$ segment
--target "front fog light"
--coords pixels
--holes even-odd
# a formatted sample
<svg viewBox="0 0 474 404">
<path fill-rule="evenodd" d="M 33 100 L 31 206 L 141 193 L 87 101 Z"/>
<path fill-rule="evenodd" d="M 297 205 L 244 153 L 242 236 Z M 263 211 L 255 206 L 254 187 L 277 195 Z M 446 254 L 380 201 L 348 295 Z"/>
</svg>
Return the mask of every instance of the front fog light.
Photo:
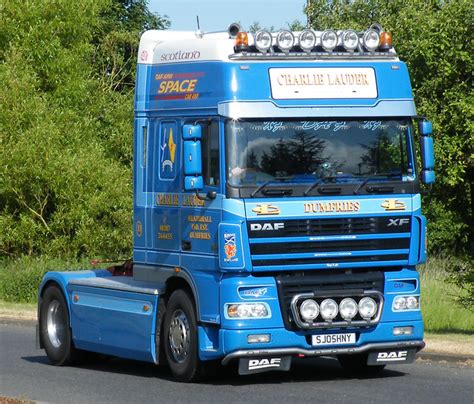
<svg viewBox="0 0 474 404">
<path fill-rule="evenodd" d="M 358 308 L 357 304 L 355 300 L 351 298 L 345 298 L 340 302 L 339 307 L 339 311 L 341 315 L 341 317 L 345 319 L 346 320 L 350 320 L 356 316 L 358 309 Z"/>
<path fill-rule="evenodd" d="M 413 333 L 414 327 L 412 326 L 407 326 L 403 327 L 394 327 L 393 330 L 393 334 L 394 336 L 407 335 L 412 335 Z"/>
<path fill-rule="evenodd" d="M 316 35 L 313 31 L 309 29 L 305 29 L 300 33 L 299 38 L 299 45 L 302 50 L 306 52 L 310 52 L 314 47 L 316 45 L 317 39 Z"/>
<path fill-rule="evenodd" d="M 325 30 L 321 35 L 321 44 L 325 51 L 331 51 L 335 49 L 337 45 L 338 40 L 337 33 L 333 30 Z"/>
<path fill-rule="evenodd" d="M 247 341 L 249 344 L 260 343 L 269 343 L 271 340 L 271 335 L 269 334 L 257 334 L 253 335 L 248 335 L 247 337 Z"/>
<path fill-rule="evenodd" d="M 379 34 L 376 30 L 372 29 L 368 29 L 364 34 L 363 39 L 363 43 L 365 47 L 368 51 L 373 52 L 376 50 L 379 45 L 380 38 Z"/>
<path fill-rule="evenodd" d="M 293 47 L 294 43 L 294 36 L 292 32 L 287 30 L 282 30 L 277 34 L 276 41 L 278 47 L 281 51 L 285 52 L 289 52 L 292 47 Z"/>
<path fill-rule="evenodd" d="M 306 321 L 312 321 L 318 316 L 319 312 L 319 307 L 317 303 L 312 299 L 308 299 L 304 301 L 303 302 L 300 307 L 300 311 L 302 318 Z"/>
<path fill-rule="evenodd" d="M 367 320 L 371 318 L 376 314 L 377 308 L 377 304 L 373 298 L 369 297 L 363 297 L 359 302 L 359 312 L 361 317 L 365 320 Z"/>
<path fill-rule="evenodd" d="M 321 302 L 320 308 L 321 316 L 322 316 L 324 320 L 331 320 L 335 318 L 337 316 L 338 312 L 338 306 L 336 302 L 332 299 L 326 299 Z"/>
<path fill-rule="evenodd" d="M 342 37 L 342 43 L 345 49 L 349 51 L 353 51 L 354 50 L 358 47 L 359 41 L 359 40 L 358 36 L 356 32 L 352 30 L 348 30 L 343 32 Z"/>
<path fill-rule="evenodd" d="M 266 304 L 262 303 L 247 303 L 241 304 L 238 303 L 234 304 L 228 304 L 226 308 L 226 313 L 228 318 L 235 319 L 267 318 L 270 317 L 270 312 L 269 308 Z"/>
<path fill-rule="evenodd" d="M 271 48 L 272 44 L 272 34 L 268 31 L 264 30 L 260 30 L 255 33 L 254 39 L 255 45 L 258 50 L 262 52 L 266 52 Z"/>
</svg>

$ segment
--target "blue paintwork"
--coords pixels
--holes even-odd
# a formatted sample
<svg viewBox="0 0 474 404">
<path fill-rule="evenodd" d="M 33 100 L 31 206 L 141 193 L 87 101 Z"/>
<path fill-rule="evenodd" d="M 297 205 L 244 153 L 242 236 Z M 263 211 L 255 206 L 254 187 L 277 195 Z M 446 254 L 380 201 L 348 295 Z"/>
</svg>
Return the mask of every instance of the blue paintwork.
<svg viewBox="0 0 474 404">
<path fill-rule="evenodd" d="M 158 295 L 136 293 L 76 285 L 68 285 L 68 294 L 79 298 L 77 302 L 72 299 L 71 312 L 71 327 L 73 331 L 73 340 L 76 348 L 132 359 L 136 359 L 156 363 L 157 359 L 154 340 L 156 324 L 156 309 L 158 305 Z"/>
<path fill-rule="evenodd" d="M 241 68 L 242 62 L 201 62 L 164 65 L 138 65 L 135 99 L 134 146 L 133 259 L 136 265 L 151 270 L 179 268 L 179 276 L 188 283 L 194 295 L 198 320 L 199 355 L 202 360 L 216 359 L 237 350 L 275 348 L 310 348 L 308 335 L 335 331 L 287 331 L 284 326 L 275 279 L 265 272 L 319 270 L 333 270 L 389 267 L 394 270 L 385 272 L 385 302 L 380 323 L 375 327 L 357 330 L 357 346 L 372 342 L 423 339 L 423 328 L 420 310 L 397 313 L 392 311 L 393 300 L 398 294 L 419 296 L 420 288 L 416 265 L 426 260 L 426 220 L 421 211 L 421 198 L 419 194 L 364 195 L 296 198 L 252 198 L 244 200 L 226 198 L 226 158 L 224 152 L 224 121 L 236 112 L 260 118 L 300 116 L 347 117 L 416 116 L 407 68 L 404 62 L 366 61 L 306 62 L 245 62 L 246 69 Z M 70 313 L 74 343 L 78 348 L 157 363 L 155 340 L 159 295 L 69 284 L 72 279 L 111 276 L 108 271 L 84 271 L 80 272 L 49 272 L 45 277 L 39 291 L 49 282 L 55 282 L 63 289 Z M 410 240 L 409 248 L 396 250 L 347 250 L 325 253 L 308 253 L 250 256 L 250 245 L 273 243 L 340 241 L 348 239 L 346 235 L 312 236 L 249 239 L 247 224 L 253 221 L 339 217 L 389 217 L 395 215 L 413 219 L 409 231 L 395 234 L 389 233 L 353 235 L 352 240 L 405 238 Z M 316 68 L 369 67 L 374 69 L 377 83 L 377 97 L 369 99 L 276 100 L 272 98 L 268 72 L 271 67 L 312 67 Z M 216 121 L 220 129 L 220 184 L 205 185 L 201 172 L 200 127 L 196 122 L 210 119 Z M 261 302 L 267 305 L 271 315 L 267 318 L 238 320 L 229 318 L 224 311 L 225 303 Z M 273 259 L 294 257 L 341 257 L 341 262 L 279 266 L 270 264 Z M 305 204 L 357 202 L 360 208 L 352 211 L 314 212 L 305 209 Z M 434 180 L 432 142 L 424 137 L 424 171 L 420 174 L 426 183 Z M 388 254 L 408 254 L 406 260 L 343 262 L 344 256 L 367 257 Z M 267 344 L 247 344 L 247 335 L 271 333 L 271 342 Z M 281 212 L 278 216 L 257 215 L 258 205 L 275 204 Z M 414 326 L 414 335 L 393 337 L 393 326 Z M 193 189 L 217 192 L 216 199 L 202 201 L 194 196 Z M 163 91 L 169 78 L 180 80 L 181 91 Z M 415 174 L 404 181 L 417 180 L 414 151 L 408 157 L 408 163 Z M 396 200 L 404 209 L 387 211 L 383 206 L 390 200 Z M 268 259 L 267 266 L 252 267 L 252 258 Z M 413 150 L 413 141 L 410 137 L 408 146 Z M 80 299 L 73 303 L 72 295 L 77 295 Z M 423 130 L 428 134 L 429 128 L 426 123 Z"/>
</svg>

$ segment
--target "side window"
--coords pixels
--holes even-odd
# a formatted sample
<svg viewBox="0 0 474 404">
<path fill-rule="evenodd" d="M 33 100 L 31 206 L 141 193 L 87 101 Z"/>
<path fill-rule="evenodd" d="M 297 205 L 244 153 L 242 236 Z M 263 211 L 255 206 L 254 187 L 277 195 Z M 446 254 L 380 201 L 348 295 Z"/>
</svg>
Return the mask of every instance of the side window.
<svg viewBox="0 0 474 404">
<path fill-rule="evenodd" d="M 220 184 L 219 165 L 219 126 L 217 121 L 213 121 L 209 123 L 202 124 L 202 145 L 201 143 L 203 162 L 203 177 L 205 185 L 212 186 L 217 186 Z"/>
</svg>

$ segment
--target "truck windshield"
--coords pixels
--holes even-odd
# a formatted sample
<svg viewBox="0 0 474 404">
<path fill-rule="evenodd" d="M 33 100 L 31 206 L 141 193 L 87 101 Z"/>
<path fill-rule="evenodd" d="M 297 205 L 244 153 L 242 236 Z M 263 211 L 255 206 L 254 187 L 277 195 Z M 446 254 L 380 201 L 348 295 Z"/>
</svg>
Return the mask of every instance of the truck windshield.
<svg viewBox="0 0 474 404">
<path fill-rule="evenodd" d="M 407 180 L 414 175 L 409 144 L 409 129 L 411 124 L 409 119 L 379 119 L 377 120 L 312 120 L 303 121 L 289 120 L 230 120 L 226 122 L 226 147 L 228 184 L 234 187 L 246 187 L 271 182 L 281 177 L 291 177 L 291 182 L 309 184 L 316 182 L 360 183 L 364 181 L 372 180 L 372 176 L 378 180 Z"/>
</svg>

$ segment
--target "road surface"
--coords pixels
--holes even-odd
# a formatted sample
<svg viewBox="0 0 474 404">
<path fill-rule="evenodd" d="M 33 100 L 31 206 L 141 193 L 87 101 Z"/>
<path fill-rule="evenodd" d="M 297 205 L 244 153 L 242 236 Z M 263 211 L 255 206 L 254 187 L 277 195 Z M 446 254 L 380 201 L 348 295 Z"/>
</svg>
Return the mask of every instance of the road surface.
<svg viewBox="0 0 474 404">
<path fill-rule="evenodd" d="M 227 369 L 219 373 L 218 378 L 198 384 L 183 384 L 173 381 L 166 369 L 160 369 L 150 364 L 110 358 L 78 367 L 58 367 L 50 366 L 43 351 L 35 349 L 35 329 L 32 323 L 0 323 L 0 397 L 14 397 L 46 403 L 195 403 L 199 402 L 226 403 L 303 403 L 319 402 L 384 403 L 474 403 L 474 369 L 460 364 L 419 361 L 412 365 L 387 367 L 378 377 L 351 377 L 346 375 L 335 360 L 325 358 L 294 361 L 291 373 L 276 372 L 243 377 L 237 375 L 236 369 Z"/>
</svg>

